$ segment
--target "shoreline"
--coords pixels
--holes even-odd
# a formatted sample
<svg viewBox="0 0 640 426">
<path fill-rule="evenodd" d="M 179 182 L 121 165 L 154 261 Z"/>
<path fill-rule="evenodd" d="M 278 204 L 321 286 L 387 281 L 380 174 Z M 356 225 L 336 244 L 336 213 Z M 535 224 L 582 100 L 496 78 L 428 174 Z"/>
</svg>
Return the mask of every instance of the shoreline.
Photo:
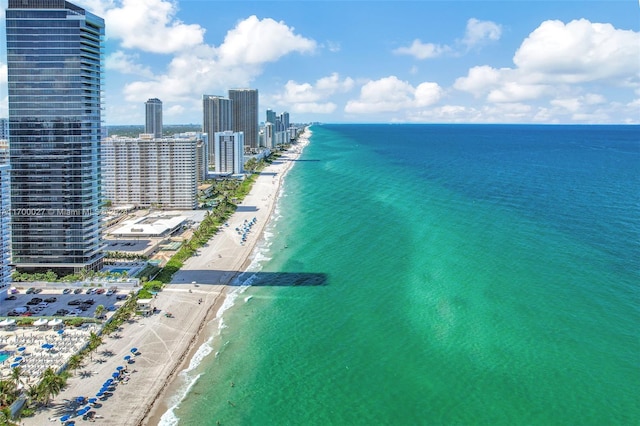
<svg viewBox="0 0 640 426">
<path fill-rule="evenodd" d="M 199 349 L 210 336 L 203 332 L 210 323 L 220 317 L 219 313 L 234 286 L 234 281 L 251 264 L 257 244 L 263 240 L 264 232 L 274 213 L 284 178 L 308 143 L 311 133 L 307 127 L 293 146 L 260 172 L 250 191 L 227 222 L 229 226 L 222 225 L 213 237 L 189 259 L 153 301 L 161 313 L 147 317 L 134 317 L 116 333 L 103 337 L 103 344 L 70 377 L 66 388 L 54 398 L 48 408 L 38 410 L 34 416 L 22 419 L 24 426 L 41 425 L 58 419 L 69 412 L 68 404 L 79 396 L 93 397 L 105 379 L 109 378 L 118 365 L 126 365 L 128 380 L 119 384 L 113 394 L 96 409 L 95 425 L 126 425 L 137 426 L 157 424 L 172 405 L 171 400 L 177 390 L 179 373 L 187 367 Z M 233 228 L 252 218 L 257 221 L 243 244 Z M 122 360 L 134 346 L 139 349 L 139 355 L 134 357 L 135 363 L 128 365 Z M 173 317 L 165 316 L 169 311 Z"/>
</svg>

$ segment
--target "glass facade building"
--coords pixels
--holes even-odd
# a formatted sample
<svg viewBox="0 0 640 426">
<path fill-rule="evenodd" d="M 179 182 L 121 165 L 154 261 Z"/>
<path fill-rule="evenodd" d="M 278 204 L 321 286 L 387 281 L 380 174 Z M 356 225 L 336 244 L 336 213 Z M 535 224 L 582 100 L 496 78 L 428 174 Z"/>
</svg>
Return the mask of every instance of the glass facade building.
<svg viewBox="0 0 640 426">
<path fill-rule="evenodd" d="M 163 132 L 163 118 L 162 101 L 156 98 L 152 98 L 145 102 L 145 133 L 151 134 L 156 138 L 162 138 Z"/>
<path fill-rule="evenodd" d="M 233 127 L 231 130 L 244 133 L 244 140 L 245 148 L 255 153 L 259 145 L 259 138 L 258 89 L 232 89 L 228 91 L 229 97 L 232 101 L 233 119 Z"/>
<path fill-rule="evenodd" d="M 25 271 L 50 269 L 62 273 L 87 269 L 96 270 L 102 268 L 101 199 L 101 127 L 104 20 L 65 0 L 9 0 L 6 12 L 6 32 L 7 50 L 12 220 L 12 259 L 17 268 Z"/>
<path fill-rule="evenodd" d="M 11 211 L 10 188 L 10 166 L 0 159 L 0 289 L 9 286 L 11 277 L 10 276 L 11 271 L 10 266 L 10 224 L 11 218 L 9 212 Z"/>
<path fill-rule="evenodd" d="M 211 95 L 203 95 L 203 133 L 206 133 L 212 142 L 216 132 L 223 132 L 228 130 L 232 130 L 233 123 L 232 102 L 230 99 L 219 96 Z M 210 143 L 208 147 L 208 164 L 214 164 L 215 158 L 215 143 Z"/>
</svg>

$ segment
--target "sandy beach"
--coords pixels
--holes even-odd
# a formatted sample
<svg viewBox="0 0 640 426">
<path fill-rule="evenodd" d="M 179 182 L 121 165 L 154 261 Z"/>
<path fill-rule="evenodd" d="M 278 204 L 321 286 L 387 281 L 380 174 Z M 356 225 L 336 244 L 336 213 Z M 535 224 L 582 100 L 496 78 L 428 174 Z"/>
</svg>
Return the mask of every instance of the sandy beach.
<svg viewBox="0 0 640 426">
<path fill-rule="evenodd" d="M 291 148 L 261 172 L 250 191 L 228 222 L 196 255 L 190 258 L 153 302 L 159 313 L 148 317 L 137 317 L 126 324 L 118 332 L 103 338 L 104 342 L 69 380 L 68 385 L 52 402 L 49 409 L 40 411 L 34 417 L 22 419 L 24 425 L 45 425 L 60 421 L 60 417 L 73 412 L 78 397 L 94 398 L 104 383 L 121 366 L 126 370 L 125 379 L 118 384 L 108 399 L 97 403 L 95 425 L 156 425 L 167 408 L 167 391 L 178 373 L 188 365 L 193 354 L 205 339 L 200 333 L 211 320 L 215 319 L 233 280 L 249 265 L 254 248 L 259 241 L 274 209 L 284 176 L 307 143 L 310 134 L 307 130 Z M 244 243 L 235 229 L 253 223 Z M 131 348 L 137 348 L 137 355 L 132 356 L 132 363 L 127 363 L 123 357 L 132 355 Z M 81 416 L 72 419 L 83 421 Z M 165 316 L 169 311 L 173 317 Z"/>
</svg>

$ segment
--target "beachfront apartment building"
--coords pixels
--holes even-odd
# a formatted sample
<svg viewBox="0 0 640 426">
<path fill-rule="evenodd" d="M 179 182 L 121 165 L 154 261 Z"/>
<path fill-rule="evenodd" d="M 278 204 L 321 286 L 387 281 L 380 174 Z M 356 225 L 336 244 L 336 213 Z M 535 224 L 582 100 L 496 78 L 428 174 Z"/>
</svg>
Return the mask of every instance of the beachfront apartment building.
<svg viewBox="0 0 640 426">
<path fill-rule="evenodd" d="M 137 138 L 112 137 L 104 139 L 102 148 L 104 165 L 103 182 L 104 198 L 116 206 L 153 207 L 165 209 L 190 210 L 197 208 L 198 168 L 198 148 L 203 149 L 202 140 L 195 137 L 173 138 L 152 138 L 150 134 Z"/>
<path fill-rule="evenodd" d="M 208 135 L 212 141 L 216 132 L 220 132 L 232 130 L 233 122 L 233 117 L 232 102 L 230 99 L 215 95 L 203 95 L 203 124 L 202 131 Z M 212 143 L 208 145 L 207 158 L 207 167 L 215 163 L 215 144 Z"/>
<path fill-rule="evenodd" d="M 228 93 L 232 103 L 233 120 L 231 129 L 223 129 L 226 130 L 231 130 L 234 132 L 242 132 L 244 136 L 245 149 L 249 152 L 257 152 L 259 145 L 259 134 L 258 89 L 253 89 L 245 88 L 243 89 L 230 89 Z"/>
<path fill-rule="evenodd" d="M 145 103 L 145 133 L 151 134 L 156 138 L 161 138 L 163 135 L 163 116 L 162 101 L 157 98 L 149 98 Z"/>
<path fill-rule="evenodd" d="M 8 287 L 10 283 L 11 279 L 10 259 L 11 239 L 11 218 L 10 214 L 11 208 L 10 185 L 10 165 L 0 159 L 0 288 Z"/>
<path fill-rule="evenodd" d="M 61 0 L 8 0 L 5 23 L 6 39 L 9 136 L 11 175 L 12 231 L 12 260 L 18 269 L 26 271 L 51 270 L 61 274 L 85 269 L 101 270 L 103 261 L 103 247 L 101 221 L 101 158 L 103 57 L 105 28 L 103 19 L 67 1 Z"/>
<path fill-rule="evenodd" d="M 240 132 L 225 131 L 215 133 L 214 140 L 215 146 L 215 168 L 214 175 L 221 176 L 238 175 L 244 173 L 244 134 Z"/>
</svg>

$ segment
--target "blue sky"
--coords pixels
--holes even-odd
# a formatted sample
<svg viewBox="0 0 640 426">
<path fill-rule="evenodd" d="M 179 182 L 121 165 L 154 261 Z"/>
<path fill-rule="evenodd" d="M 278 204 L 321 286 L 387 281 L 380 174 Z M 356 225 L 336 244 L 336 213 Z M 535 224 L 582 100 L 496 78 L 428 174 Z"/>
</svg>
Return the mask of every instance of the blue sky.
<svg viewBox="0 0 640 426">
<path fill-rule="evenodd" d="M 247 87 L 259 89 L 261 121 L 267 108 L 290 113 L 292 121 L 351 122 L 502 123 L 639 123 L 640 115 L 640 9 L 637 1 L 218 1 L 199 0 L 75 0 L 77 4 L 105 18 L 107 36 L 105 56 L 105 124 L 144 124 L 144 101 L 155 96 L 163 101 L 165 124 L 202 123 L 202 94 L 226 95 L 228 88 Z M 6 65 L 0 57 L 0 95 L 4 100 L 0 115 L 6 116 Z"/>
</svg>

